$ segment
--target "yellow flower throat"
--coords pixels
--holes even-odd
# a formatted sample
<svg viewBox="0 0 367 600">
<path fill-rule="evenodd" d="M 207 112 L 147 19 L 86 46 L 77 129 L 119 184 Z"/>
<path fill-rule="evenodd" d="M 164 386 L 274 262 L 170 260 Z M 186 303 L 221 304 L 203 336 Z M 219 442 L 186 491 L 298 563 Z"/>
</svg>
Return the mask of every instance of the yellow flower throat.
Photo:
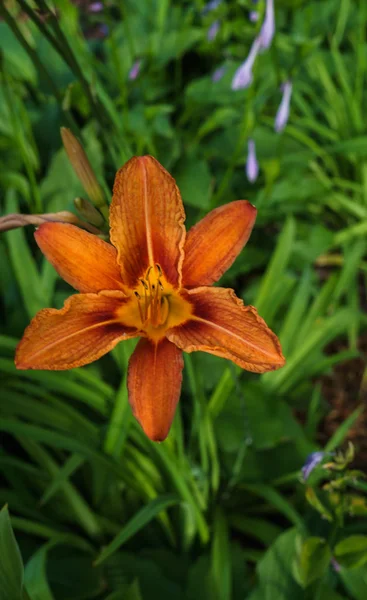
<svg viewBox="0 0 367 600">
<path fill-rule="evenodd" d="M 130 300 L 119 309 L 118 313 L 118 317 L 125 325 L 133 327 L 139 330 L 154 341 L 158 341 L 164 337 L 167 330 L 183 323 L 189 319 L 192 313 L 192 305 L 181 295 L 180 291 L 172 286 L 167 280 L 159 264 L 155 264 L 147 269 L 145 276 L 139 279 L 137 287 L 133 290 L 133 294 Z"/>
</svg>

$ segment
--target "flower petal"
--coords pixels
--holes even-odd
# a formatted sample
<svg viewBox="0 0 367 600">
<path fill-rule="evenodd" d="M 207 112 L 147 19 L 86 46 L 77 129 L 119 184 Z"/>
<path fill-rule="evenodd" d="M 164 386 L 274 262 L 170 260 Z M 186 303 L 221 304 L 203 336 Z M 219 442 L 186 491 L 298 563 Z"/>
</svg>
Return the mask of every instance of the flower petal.
<svg viewBox="0 0 367 600">
<path fill-rule="evenodd" d="M 244 369 L 259 373 L 276 369 L 283 366 L 285 362 L 277 336 L 269 328 L 253 306 L 244 306 L 241 300 L 236 297 L 232 289 L 201 287 L 188 292 L 188 298 L 194 305 L 194 316 L 185 324 L 169 330 L 166 335 L 169 340 L 186 352 L 203 351 L 231 360 Z"/>
<path fill-rule="evenodd" d="M 124 290 L 120 270 L 116 261 L 117 253 L 114 247 L 95 236 L 70 224 L 49 222 L 41 225 L 35 232 L 35 238 L 38 245 L 46 257 L 63 279 L 80 292 L 98 292 L 104 290 Z"/>
<path fill-rule="evenodd" d="M 148 339 L 141 339 L 130 359 L 128 373 L 128 381 L 129 399 L 134 415 L 141 425 L 147 436 L 154 441 L 162 441 L 167 437 L 175 412 L 180 395 L 182 379 L 183 360 L 181 351 L 165 338 L 156 344 Z"/>
<path fill-rule="evenodd" d="M 184 287 L 192 287 L 202 285 L 209 285 L 218 280 L 225 271 L 230 267 L 249 238 L 256 218 L 256 209 L 247 201 L 239 200 L 220 207 L 213 210 L 188 232 L 184 249 L 185 253 L 182 278 Z"/>
<path fill-rule="evenodd" d="M 116 174 L 110 213 L 111 240 L 118 252 L 118 260 L 122 273 L 123 280 L 133 288 L 137 285 L 139 277 L 143 277 L 148 267 L 158 263 L 161 267 L 167 280 L 175 287 L 179 286 L 185 236 L 185 229 L 184 225 L 185 215 L 180 194 L 174 180 L 164 168 L 151 156 L 131 158 Z"/>
<path fill-rule="evenodd" d="M 87 364 L 96 360 L 109 351 L 121 340 L 130 338 L 140 334 L 135 328 L 124 326 L 120 319 L 116 318 L 117 310 L 129 301 L 121 292 L 103 292 L 99 294 L 79 294 L 70 296 L 61 310 L 51 309 L 43 309 L 33 318 L 17 348 L 15 362 L 18 369 L 31 369 L 62 370 L 69 369 Z"/>
</svg>

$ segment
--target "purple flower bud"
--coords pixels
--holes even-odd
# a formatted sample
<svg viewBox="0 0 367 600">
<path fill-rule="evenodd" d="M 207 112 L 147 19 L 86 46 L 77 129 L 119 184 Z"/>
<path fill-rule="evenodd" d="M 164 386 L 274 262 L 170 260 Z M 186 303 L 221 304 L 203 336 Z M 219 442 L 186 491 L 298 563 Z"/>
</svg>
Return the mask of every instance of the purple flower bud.
<svg viewBox="0 0 367 600">
<path fill-rule="evenodd" d="M 131 80 L 135 80 L 138 76 L 140 71 L 141 65 L 141 60 L 136 60 L 131 68 L 129 72 L 128 77 Z"/>
<path fill-rule="evenodd" d="M 267 49 L 270 47 L 275 31 L 274 1 L 272 0 L 266 0 L 266 7 L 265 18 L 259 35 L 261 42 L 261 49 Z"/>
<path fill-rule="evenodd" d="M 201 12 L 202 15 L 205 15 L 214 10 L 221 4 L 222 0 L 211 0 L 205 5 Z"/>
<path fill-rule="evenodd" d="M 88 8 L 89 12 L 98 13 L 96 12 L 101 12 L 103 9 L 103 3 L 101 2 L 92 2 L 89 6 Z"/>
<path fill-rule="evenodd" d="M 220 22 L 221 21 L 217 20 L 213 22 L 209 29 L 207 33 L 207 37 L 208 41 L 213 41 L 217 35 L 220 28 Z"/>
<path fill-rule="evenodd" d="M 249 12 L 249 20 L 254 23 L 255 22 L 257 22 L 259 18 L 259 13 L 257 11 L 253 10 Z"/>
<path fill-rule="evenodd" d="M 260 48 L 260 39 L 256 38 L 253 43 L 248 56 L 244 62 L 240 66 L 236 71 L 232 81 L 232 90 L 236 90 L 243 89 L 247 88 L 251 83 L 253 78 L 252 69 L 255 60 Z"/>
<path fill-rule="evenodd" d="M 225 65 L 221 65 L 223 66 L 218 67 L 213 73 L 211 78 L 213 82 L 218 82 L 224 75 L 227 69 L 227 66 Z"/>
<path fill-rule="evenodd" d="M 254 140 L 250 139 L 248 141 L 248 155 L 246 165 L 246 174 L 248 179 L 252 184 L 256 180 L 258 176 L 259 168 L 258 162 L 256 156 L 256 149 Z"/>
<path fill-rule="evenodd" d="M 308 456 L 304 465 L 302 468 L 302 476 L 304 481 L 306 481 L 311 473 L 317 465 L 321 463 L 324 458 L 327 454 L 325 452 L 319 451 L 318 452 L 314 452 L 312 453 Z"/>
<path fill-rule="evenodd" d="M 290 108 L 290 103 L 292 92 L 292 81 L 288 81 L 283 84 L 282 88 L 283 94 L 276 116 L 275 121 L 275 131 L 278 133 L 282 131 L 285 127 L 287 123 L 289 118 Z"/>
</svg>

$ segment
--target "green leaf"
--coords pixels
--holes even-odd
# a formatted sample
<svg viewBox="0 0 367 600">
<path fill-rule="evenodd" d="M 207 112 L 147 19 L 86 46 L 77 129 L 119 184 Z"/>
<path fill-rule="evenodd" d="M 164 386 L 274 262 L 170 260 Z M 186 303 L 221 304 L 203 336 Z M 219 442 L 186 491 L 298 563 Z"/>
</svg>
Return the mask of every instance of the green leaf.
<svg viewBox="0 0 367 600">
<path fill-rule="evenodd" d="M 329 566 L 331 558 L 331 550 L 324 539 L 317 537 L 310 537 L 301 543 L 301 546 L 296 559 L 293 565 L 293 572 L 296 579 L 302 588 L 306 588 L 314 581 L 323 577 Z"/>
<path fill-rule="evenodd" d="M 47 554 L 50 544 L 46 544 L 36 552 L 27 563 L 25 570 L 25 581 L 27 588 L 32 600 L 54 600 L 54 597 L 49 586 L 46 573 L 46 560 Z"/>
<path fill-rule="evenodd" d="M 292 574 L 291 567 L 292 561 L 294 557 L 297 531 L 294 527 L 279 536 L 259 562 L 257 566 L 257 572 L 259 580 L 259 585 L 251 595 L 248 600 L 288 600 L 296 598 L 302 598 L 302 592 L 300 587 L 296 582 Z"/>
<path fill-rule="evenodd" d="M 333 517 L 329 509 L 327 508 L 317 494 L 321 494 L 321 491 L 316 492 L 314 488 L 308 487 L 306 491 L 306 498 L 312 507 L 319 512 L 322 517 L 332 523 Z"/>
<path fill-rule="evenodd" d="M 12 529 L 7 506 L 0 511 L 0 594 L 1 600 L 21 600 L 23 597 L 23 588 L 24 574 L 22 558 Z"/>
<path fill-rule="evenodd" d="M 367 570 L 366 565 L 361 566 L 361 567 L 353 569 L 347 569 L 342 567 L 340 571 L 340 576 L 348 593 L 351 595 L 354 600 L 365 600 L 367 597 Z"/>
<path fill-rule="evenodd" d="M 165 495 L 157 498 L 152 501 L 135 514 L 133 518 L 127 523 L 110 543 L 104 549 L 97 558 L 94 565 L 99 565 L 117 551 L 124 543 L 138 532 L 163 510 L 179 502 L 179 498 L 174 495 Z"/>
<path fill-rule="evenodd" d="M 143 600 L 138 580 L 135 580 L 131 585 L 127 585 L 116 590 L 107 596 L 105 600 Z"/>
<path fill-rule="evenodd" d="M 24 305 L 30 317 L 33 317 L 35 313 L 46 306 L 48 298 L 43 297 L 41 281 L 36 264 L 31 252 L 25 236 L 25 232 L 23 228 L 19 228 L 6 232 L 5 236 L 9 250 L 13 270 L 23 299 Z M 12 189 L 8 191 L 6 200 L 7 213 L 19 213 L 19 206 L 15 194 Z"/>
<path fill-rule="evenodd" d="M 216 596 L 217 600 L 231 600 L 232 595 L 231 592 L 232 575 L 231 560 L 228 525 L 227 521 L 223 513 L 218 509 L 214 523 L 214 530 L 212 550 L 212 576 L 214 584 L 214 588 L 217 592 Z"/>
<path fill-rule="evenodd" d="M 257 483 L 259 484 L 247 485 L 249 484 L 243 485 L 243 489 L 247 489 L 253 493 L 262 497 L 268 501 L 272 505 L 277 508 L 278 511 L 283 514 L 293 523 L 301 529 L 305 527 L 302 519 L 292 504 L 275 489 L 269 485 Z"/>
<path fill-rule="evenodd" d="M 188 205 L 204 209 L 209 207 L 210 203 L 211 187 L 211 176 L 207 162 L 194 156 L 190 156 L 182 160 L 179 164 L 175 174 L 176 180 L 181 192 L 184 203 Z"/>
<path fill-rule="evenodd" d="M 367 536 L 363 535 L 351 535 L 337 544 L 334 549 L 334 553 L 338 563 L 347 568 L 360 567 L 367 562 Z"/>
<path fill-rule="evenodd" d="M 349 431 L 353 426 L 356 421 L 360 415 L 365 409 L 364 405 L 361 405 L 354 410 L 343 422 L 329 440 L 324 449 L 326 453 L 335 450 L 339 446 L 340 446 L 346 437 Z"/>
<path fill-rule="evenodd" d="M 274 303 L 274 288 L 282 276 L 289 261 L 293 246 L 295 234 L 295 221 L 289 217 L 278 239 L 276 248 L 273 254 L 267 270 L 264 276 L 256 298 L 255 305 L 259 313 L 263 318 L 267 319 L 267 315 Z"/>
</svg>

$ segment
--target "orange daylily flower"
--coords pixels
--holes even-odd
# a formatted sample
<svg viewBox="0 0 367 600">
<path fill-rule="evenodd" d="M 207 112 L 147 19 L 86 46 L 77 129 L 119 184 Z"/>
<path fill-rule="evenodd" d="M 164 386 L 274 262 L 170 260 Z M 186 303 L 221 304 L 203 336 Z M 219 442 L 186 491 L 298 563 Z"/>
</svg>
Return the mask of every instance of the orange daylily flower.
<svg viewBox="0 0 367 600">
<path fill-rule="evenodd" d="M 276 369 L 285 364 L 278 339 L 252 306 L 244 306 L 232 290 L 210 286 L 229 268 L 249 238 L 256 216 L 256 209 L 247 201 L 235 201 L 212 211 L 186 234 L 184 223 L 185 215 L 180 193 L 173 178 L 153 157 L 133 157 L 116 174 L 110 213 L 110 244 L 89 233 L 69 224 L 50 222 L 42 224 L 34 234 L 41 250 L 63 279 L 81 293 L 70 296 L 61 310 L 43 309 L 33 318 L 16 350 L 16 366 L 20 369 L 63 370 L 81 366 L 96 360 L 116 346 L 118 342 L 130 338 L 141 337 L 129 362 L 128 377 L 129 400 L 134 414 L 149 438 L 156 441 L 164 440 L 168 434 L 180 395 L 183 363 L 182 352 L 203 351 L 229 359 L 244 369 L 259 373 Z"/>
</svg>

